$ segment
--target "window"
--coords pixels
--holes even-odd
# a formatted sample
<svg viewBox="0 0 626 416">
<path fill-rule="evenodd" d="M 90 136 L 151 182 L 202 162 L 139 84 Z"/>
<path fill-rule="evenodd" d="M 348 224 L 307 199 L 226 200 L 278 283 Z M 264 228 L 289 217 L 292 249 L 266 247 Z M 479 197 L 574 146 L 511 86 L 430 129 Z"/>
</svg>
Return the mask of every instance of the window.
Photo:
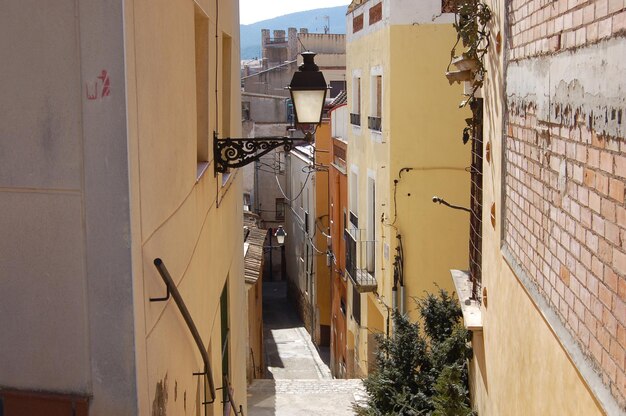
<svg viewBox="0 0 626 416">
<path fill-rule="evenodd" d="M 369 25 L 371 25 L 381 20 L 382 20 L 382 2 L 372 6 L 369 10 Z"/>
<path fill-rule="evenodd" d="M 353 19 L 353 33 L 355 33 L 363 29 L 363 14 L 359 14 L 358 16 L 354 16 Z"/>
<path fill-rule="evenodd" d="M 285 168 L 285 153 L 282 151 L 275 151 L 273 152 L 274 160 L 274 171 L 279 173 L 280 174 L 284 174 Z"/>
<path fill-rule="evenodd" d="M 209 98 L 208 73 L 209 75 L 208 62 L 208 18 L 198 6 L 195 6 L 194 22 L 195 42 L 195 61 L 196 83 L 196 105 L 197 127 L 197 161 L 200 163 L 209 161 L 209 109 L 208 104 Z"/>
<path fill-rule="evenodd" d="M 350 113 L 350 123 L 353 125 L 360 126 L 360 115 L 361 109 L 360 105 L 361 99 L 361 78 L 356 76 L 353 80 L 352 103 L 352 113 Z"/>
<path fill-rule="evenodd" d="M 361 297 L 360 299 L 361 294 L 357 291 L 356 287 L 353 284 L 352 289 L 353 287 L 352 306 L 352 315 L 357 324 L 360 326 L 361 322 Z"/>
<path fill-rule="evenodd" d="M 283 220 L 285 215 L 285 213 L 284 198 L 276 198 L 275 201 L 275 219 L 278 220 Z"/>
<path fill-rule="evenodd" d="M 244 211 L 250 211 L 251 209 L 251 197 L 250 193 L 244 193 L 243 196 L 243 207 Z"/>
<path fill-rule="evenodd" d="M 241 104 L 242 117 L 242 121 L 246 121 L 250 120 L 250 102 L 246 101 L 243 101 Z"/>
<path fill-rule="evenodd" d="M 351 171 L 349 186 L 349 192 L 350 190 L 349 199 L 350 219 L 350 223 L 355 227 L 353 228 L 358 228 L 358 174 L 355 167 L 352 168 L 355 169 Z"/>
<path fill-rule="evenodd" d="M 329 96 L 330 98 L 334 98 L 342 91 L 346 90 L 346 82 L 345 80 L 343 81 L 330 81 L 330 86 L 331 88 L 329 92 Z"/>
<path fill-rule="evenodd" d="M 471 144 L 470 199 L 470 258 L 469 260 L 470 278 L 472 282 L 472 294 L 475 299 L 481 299 L 482 273 L 482 194 L 482 176 L 483 164 L 482 160 L 483 142 L 483 116 L 482 112 L 483 106 L 483 99 L 477 99 L 472 102 L 471 108 L 473 115 L 473 119 L 478 121 L 474 127 L 474 133 L 471 139 Z"/>
<path fill-rule="evenodd" d="M 220 297 L 220 311 L 221 333 L 222 370 L 222 375 L 230 379 L 229 351 L 230 350 L 229 339 L 230 336 L 229 331 L 229 317 L 228 294 L 228 278 L 227 278 Z M 225 388 L 223 391 L 223 399 L 226 403 L 229 394 Z"/>
<path fill-rule="evenodd" d="M 375 191 L 375 179 L 368 175 L 367 200 L 368 209 L 367 222 L 367 231 L 366 254 L 366 267 L 368 272 L 373 276 L 375 275 L 375 243 L 376 235 L 375 231 L 376 223 L 376 214 Z"/>
<path fill-rule="evenodd" d="M 374 75 L 371 79 L 371 113 L 368 119 L 368 128 L 377 131 L 381 131 L 382 111 L 382 75 Z"/>
</svg>

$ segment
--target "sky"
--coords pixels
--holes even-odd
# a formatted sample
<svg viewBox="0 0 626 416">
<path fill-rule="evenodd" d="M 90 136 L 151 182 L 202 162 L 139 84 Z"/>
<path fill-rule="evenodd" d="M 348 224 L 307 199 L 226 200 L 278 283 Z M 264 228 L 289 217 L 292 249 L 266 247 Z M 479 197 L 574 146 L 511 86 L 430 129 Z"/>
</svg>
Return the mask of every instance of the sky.
<svg viewBox="0 0 626 416">
<path fill-rule="evenodd" d="M 328 7 L 341 6 L 347 6 L 351 0 L 239 0 L 240 8 L 240 24 L 249 24 L 279 16 L 296 12 Z"/>
</svg>

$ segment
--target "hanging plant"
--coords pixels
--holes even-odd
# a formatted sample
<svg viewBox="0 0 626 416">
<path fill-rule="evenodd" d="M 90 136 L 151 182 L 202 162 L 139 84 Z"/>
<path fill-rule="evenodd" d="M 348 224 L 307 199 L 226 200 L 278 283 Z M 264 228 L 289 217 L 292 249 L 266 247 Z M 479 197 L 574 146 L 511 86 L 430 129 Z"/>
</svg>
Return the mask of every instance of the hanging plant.
<svg viewBox="0 0 626 416">
<path fill-rule="evenodd" d="M 453 25 L 457 33 L 457 39 L 451 51 L 451 58 L 446 71 L 446 76 L 451 83 L 463 81 L 471 83 L 471 90 L 459 107 L 463 107 L 473 100 L 478 89 L 482 87 L 485 73 L 484 58 L 489 46 L 489 33 L 487 26 L 492 17 L 492 13 L 489 7 L 480 0 L 455 0 L 455 21 Z M 456 53 L 460 43 L 464 49 L 460 54 Z M 450 71 L 451 64 L 456 67 L 458 71 Z"/>
</svg>

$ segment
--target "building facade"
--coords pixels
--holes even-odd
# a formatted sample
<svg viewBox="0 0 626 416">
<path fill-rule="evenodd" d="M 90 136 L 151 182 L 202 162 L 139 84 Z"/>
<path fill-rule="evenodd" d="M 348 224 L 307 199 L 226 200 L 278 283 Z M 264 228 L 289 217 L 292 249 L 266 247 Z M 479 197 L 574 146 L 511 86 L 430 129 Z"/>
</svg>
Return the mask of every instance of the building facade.
<svg viewBox="0 0 626 416">
<path fill-rule="evenodd" d="M 348 215 L 348 190 L 346 164 L 348 146 L 347 139 L 348 118 L 349 114 L 347 104 L 345 103 L 333 108 L 330 112 L 331 137 L 332 143 L 330 154 L 331 158 L 328 175 L 329 199 L 330 246 L 331 262 L 330 274 L 332 287 L 331 304 L 330 368 L 334 376 L 338 378 L 345 378 L 353 370 L 348 368 L 348 364 L 353 364 L 353 359 L 348 358 L 347 340 L 347 280 L 345 258 L 346 241 L 344 236 Z"/>
<path fill-rule="evenodd" d="M 625 109 L 624 70 L 626 12 L 623 2 L 584 1 L 576 2 L 487 1 L 494 15 L 489 25 L 490 45 L 485 60 L 487 74 L 482 91 L 483 128 L 482 247 L 482 286 L 477 307 L 479 326 L 473 332 L 474 358 L 471 362 L 471 385 L 474 406 L 481 415 L 549 414 L 620 415 L 626 412 L 626 308 L 626 270 L 624 189 L 626 182 L 625 132 L 620 116 Z"/>
<path fill-rule="evenodd" d="M 316 345 L 328 346 L 330 342 L 331 296 L 330 269 L 328 263 L 328 161 L 330 157 L 327 151 L 330 141 L 330 129 L 327 119 L 317 129 L 314 145 L 298 146 L 287 155 L 287 170 L 286 219 L 285 226 L 288 236 L 286 243 L 286 254 L 289 297 L 295 302 L 298 312 Z"/>
<path fill-rule="evenodd" d="M 371 368 L 376 347 L 374 332 L 389 332 L 389 314 L 395 308 L 416 318 L 412 298 L 437 290 L 437 286 L 452 290 L 448 269 L 454 266 L 467 268 L 467 214 L 432 203 L 433 196 L 438 196 L 458 205 L 468 205 L 470 153 L 460 144 L 463 121 L 448 109 L 459 104 L 460 87 L 450 88 L 441 75 L 449 60 L 449 44 L 454 43 L 453 14 L 443 12 L 441 1 L 406 2 L 391 0 L 353 1 L 347 13 L 347 68 L 349 120 L 347 170 L 349 192 L 346 231 L 346 271 L 349 278 L 347 288 L 347 348 L 353 362 L 351 376 L 365 376 Z"/>
<path fill-rule="evenodd" d="M 80 415 L 166 415 L 222 414 L 228 394 L 210 389 L 225 386 L 237 405 L 246 408 L 246 326 L 242 247 L 241 175 L 235 170 L 228 175 L 213 175 L 212 131 L 223 137 L 240 134 L 239 41 L 238 5 L 229 1 L 181 1 L 175 2 L 78 0 L 46 3 L 15 1 L 5 3 L 0 30 L 3 55 L 0 137 L 4 150 L 0 154 L 0 226 L 4 235 L 0 249 L 0 329 L 3 341 L 0 345 L 0 413 L 54 414 L 55 409 L 73 409 Z M 156 265 L 165 266 L 173 283 L 170 292 Z"/>
</svg>

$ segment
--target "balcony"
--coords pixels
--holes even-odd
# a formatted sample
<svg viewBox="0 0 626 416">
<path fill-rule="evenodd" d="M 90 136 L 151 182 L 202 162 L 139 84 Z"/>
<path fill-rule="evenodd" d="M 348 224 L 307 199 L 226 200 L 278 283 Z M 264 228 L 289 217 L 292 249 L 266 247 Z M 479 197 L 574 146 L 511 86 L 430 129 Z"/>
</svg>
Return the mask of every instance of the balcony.
<svg viewBox="0 0 626 416">
<path fill-rule="evenodd" d="M 360 118 L 360 114 L 356 113 L 350 113 L 350 124 L 357 126 L 360 126 L 361 124 Z"/>
<path fill-rule="evenodd" d="M 381 117 L 375 117 L 369 116 L 368 119 L 368 129 L 380 132 L 381 130 L 382 125 L 382 121 Z"/>
<path fill-rule="evenodd" d="M 377 282 L 374 275 L 375 265 L 375 241 L 370 241 L 360 238 L 366 235 L 366 230 L 360 229 L 346 229 L 344 232 L 346 240 L 346 270 L 355 288 L 359 293 L 372 292 L 377 289 Z"/>
</svg>

